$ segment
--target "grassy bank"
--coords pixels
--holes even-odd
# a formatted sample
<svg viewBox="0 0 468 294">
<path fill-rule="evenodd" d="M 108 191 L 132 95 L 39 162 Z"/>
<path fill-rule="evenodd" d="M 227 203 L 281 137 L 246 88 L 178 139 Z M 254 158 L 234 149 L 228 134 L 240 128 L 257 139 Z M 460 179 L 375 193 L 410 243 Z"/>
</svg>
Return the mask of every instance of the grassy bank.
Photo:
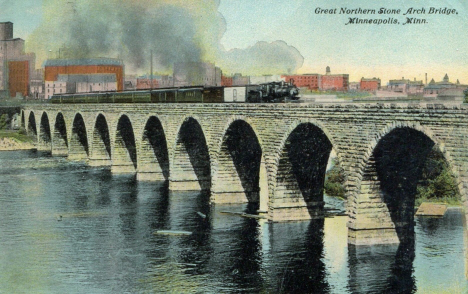
<svg viewBox="0 0 468 294">
<path fill-rule="evenodd" d="M 33 137 L 26 135 L 24 131 L 18 130 L 0 130 L 0 138 L 7 138 L 12 139 L 20 143 L 33 143 Z"/>
<path fill-rule="evenodd" d="M 34 138 L 26 135 L 24 131 L 2 130 L 0 130 L 0 151 L 7 151 L 26 150 L 35 149 L 34 142 Z"/>
</svg>

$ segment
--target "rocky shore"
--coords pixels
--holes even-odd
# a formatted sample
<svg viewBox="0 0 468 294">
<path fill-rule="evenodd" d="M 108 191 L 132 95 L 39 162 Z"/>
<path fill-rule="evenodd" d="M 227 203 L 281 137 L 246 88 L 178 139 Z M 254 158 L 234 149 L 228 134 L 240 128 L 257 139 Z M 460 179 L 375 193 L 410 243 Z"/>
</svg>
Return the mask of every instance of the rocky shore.
<svg viewBox="0 0 468 294">
<path fill-rule="evenodd" d="M 22 142 L 14 138 L 10 138 L 6 137 L 4 138 L 0 138 L 0 151 L 6 151 L 23 150 L 27 150 L 36 148 L 32 143 L 28 142 Z"/>
</svg>

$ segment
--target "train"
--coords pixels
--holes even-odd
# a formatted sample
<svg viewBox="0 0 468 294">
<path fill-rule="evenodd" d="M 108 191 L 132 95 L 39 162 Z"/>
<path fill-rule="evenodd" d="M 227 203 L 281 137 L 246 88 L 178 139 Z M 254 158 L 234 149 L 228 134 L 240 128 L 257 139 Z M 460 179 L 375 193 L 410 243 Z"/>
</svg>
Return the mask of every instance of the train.
<svg viewBox="0 0 468 294">
<path fill-rule="evenodd" d="M 85 93 L 71 94 L 55 94 L 51 97 L 50 102 L 55 104 L 60 103 L 158 103 L 277 103 L 291 101 L 295 101 L 299 99 L 299 89 L 291 81 L 288 83 L 284 82 L 274 82 L 256 85 L 224 87 L 185 87 L 144 90 L 116 92 Z"/>
</svg>

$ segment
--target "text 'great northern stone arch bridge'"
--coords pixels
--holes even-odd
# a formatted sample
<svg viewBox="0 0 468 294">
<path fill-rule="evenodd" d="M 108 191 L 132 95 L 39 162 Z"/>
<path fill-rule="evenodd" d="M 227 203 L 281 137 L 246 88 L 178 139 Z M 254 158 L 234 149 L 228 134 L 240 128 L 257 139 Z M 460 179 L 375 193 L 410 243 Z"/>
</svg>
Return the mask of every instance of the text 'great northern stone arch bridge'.
<svg viewBox="0 0 468 294">
<path fill-rule="evenodd" d="M 86 160 L 91 166 L 109 166 L 114 173 L 136 173 L 139 180 L 167 180 L 171 190 L 210 190 L 212 203 L 253 203 L 273 221 L 303 220 L 323 216 L 323 188 L 327 163 L 332 149 L 336 152 L 338 161 L 345 173 L 345 187 L 347 198 L 348 230 L 349 244 L 366 244 L 399 243 L 405 236 L 405 228 L 414 221 L 414 192 L 426 155 L 435 147 L 443 154 L 457 180 L 465 211 L 467 207 L 466 190 L 468 185 L 468 110 L 466 106 L 458 106 L 395 104 L 207 104 L 77 104 L 71 105 L 39 104 L 24 106 L 21 116 L 23 125 L 29 133 L 37 136 L 38 150 L 50 150 L 53 155 L 66 156 L 73 160 Z"/>
</svg>

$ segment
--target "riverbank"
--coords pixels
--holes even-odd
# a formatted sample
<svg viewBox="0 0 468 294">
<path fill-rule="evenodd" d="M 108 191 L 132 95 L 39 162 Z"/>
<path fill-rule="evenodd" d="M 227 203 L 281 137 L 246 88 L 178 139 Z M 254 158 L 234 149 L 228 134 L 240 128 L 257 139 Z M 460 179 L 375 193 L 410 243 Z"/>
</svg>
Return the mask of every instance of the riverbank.
<svg viewBox="0 0 468 294">
<path fill-rule="evenodd" d="M 34 149 L 36 148 L 31 137 L 16 131 L 0 130 L 0 151 L 5 151 L 26 150 Z"/>
<path fill-rule="evenodd" d="M 5 138 L 0 138 L 0 151 L 7 151 L 24 150 L 28 150 L 37 148 L 31 143 L 29 142 L 22 142 L 14 138 L 3 137 Z"/>
</svg>

